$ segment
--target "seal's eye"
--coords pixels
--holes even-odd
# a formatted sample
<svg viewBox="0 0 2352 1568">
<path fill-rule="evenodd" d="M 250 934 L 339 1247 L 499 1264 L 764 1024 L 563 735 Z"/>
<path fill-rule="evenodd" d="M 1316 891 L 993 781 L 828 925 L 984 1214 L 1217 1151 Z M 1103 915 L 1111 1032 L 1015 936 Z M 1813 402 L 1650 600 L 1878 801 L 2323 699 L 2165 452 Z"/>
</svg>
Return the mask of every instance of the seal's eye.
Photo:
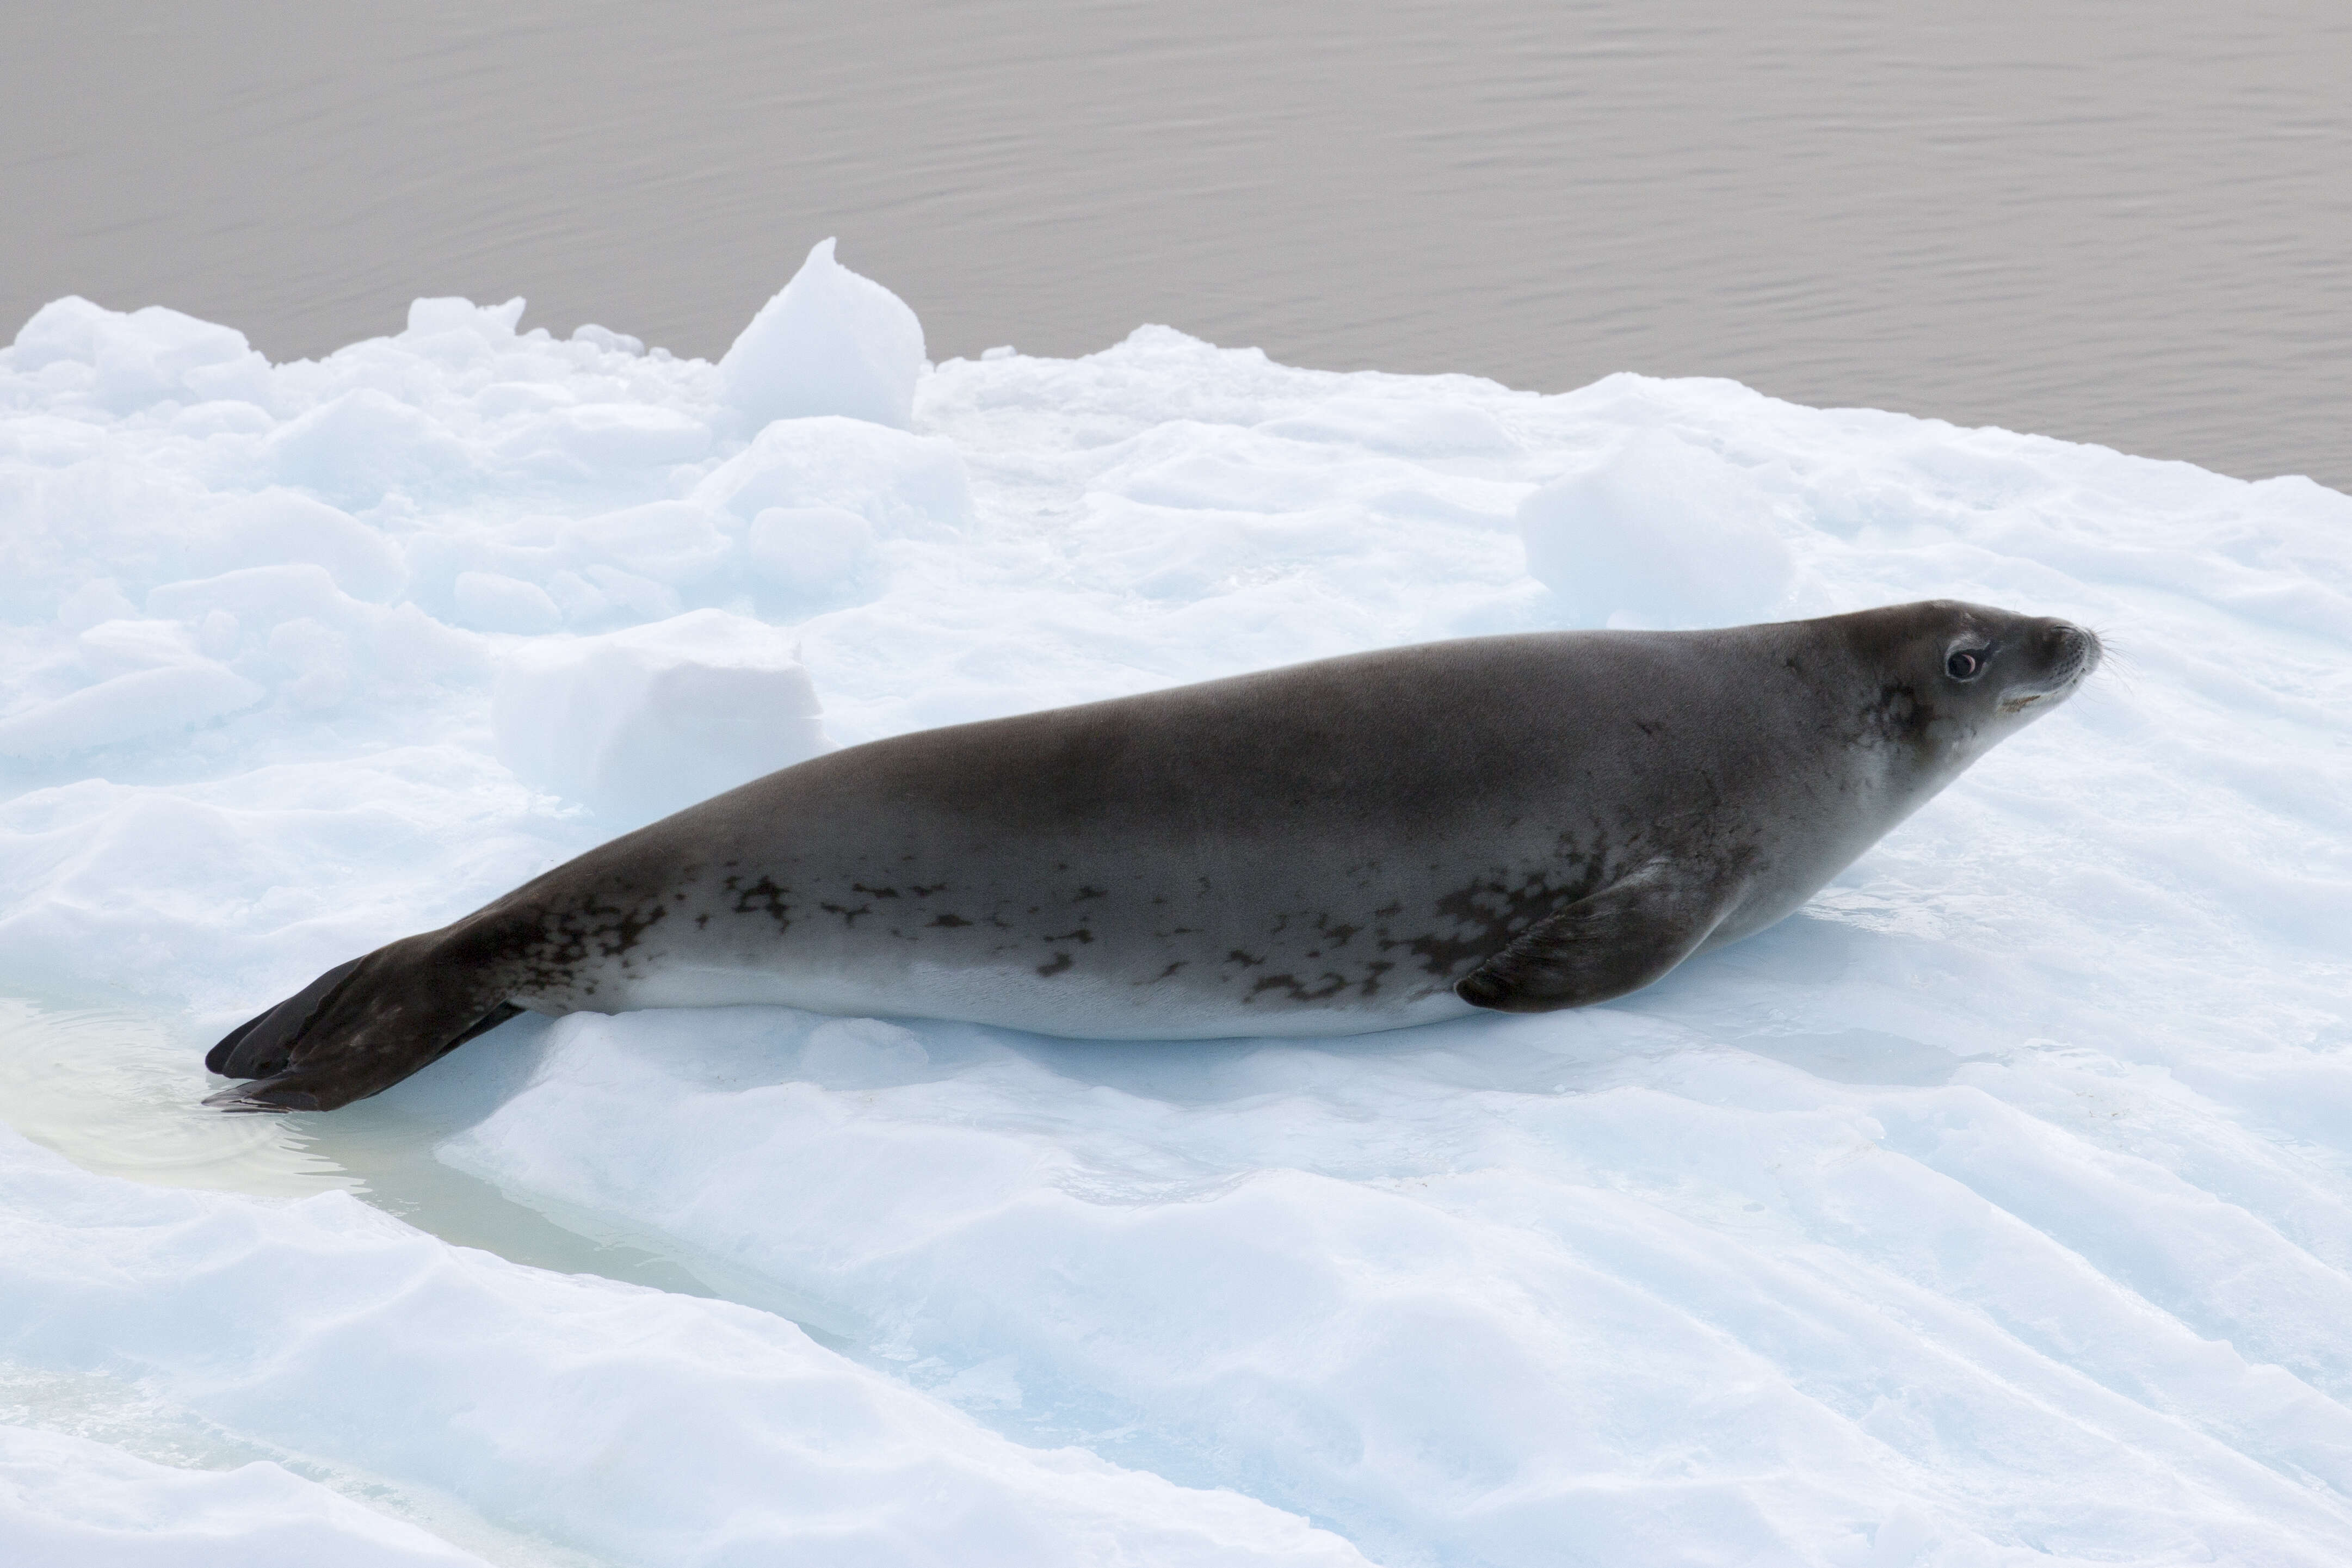
<svg viewBox="0 0 2352 1568">
<path fill-rule="evenodd" d="M 1957 680 L 1970 680 L 1982 672 L 1985 663 L 1981 650 L 1960 649 L 1950 652 L 1946 663 L 1946 669 L 1948 676 Z"/>
</svg>

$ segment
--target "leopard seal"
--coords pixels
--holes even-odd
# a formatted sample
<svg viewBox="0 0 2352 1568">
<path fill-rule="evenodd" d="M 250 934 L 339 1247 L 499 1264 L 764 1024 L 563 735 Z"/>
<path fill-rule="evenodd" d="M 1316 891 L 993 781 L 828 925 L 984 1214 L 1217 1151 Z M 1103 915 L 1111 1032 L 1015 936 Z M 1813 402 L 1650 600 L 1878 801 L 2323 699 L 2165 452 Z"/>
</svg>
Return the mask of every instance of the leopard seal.
<svg viewBox="0 0 2352 1568">
<path fill-rule="evenodd" d="M 1491 1010 L 1539 1011 L 1608 1001 L 1782 918 L 1998 742 L 2071 693 L 2101 660 L 2099 638 L 2064 621 L 1939 600 L 1801 621 L 1696 631 L 1572 631 L 1473 638 L 1360 654 L 1112 700 L 904 735 L 827 754 L 771 774 L 593 849 L 462 918 L 342 964 L 222 1039 L 206 1059 L 213 1072 L 250 1080 L 208 1101 L 235 1110 L 329 1110 L 381 1090 L 514 1014 L 769 1002 L 832 1013 L 942 1017 L 1077 1037 L 1178 1038 L 1358 1033 Z"/>
</svg>

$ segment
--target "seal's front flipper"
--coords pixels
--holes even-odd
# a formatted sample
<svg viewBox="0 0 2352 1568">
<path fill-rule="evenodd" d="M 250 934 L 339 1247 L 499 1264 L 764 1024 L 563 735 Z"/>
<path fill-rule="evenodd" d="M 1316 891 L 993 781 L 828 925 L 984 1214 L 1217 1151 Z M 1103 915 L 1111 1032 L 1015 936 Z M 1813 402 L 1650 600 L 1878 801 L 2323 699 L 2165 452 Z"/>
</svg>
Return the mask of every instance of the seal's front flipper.
<svg viewBox="0 0 2352 1568">
<path fill-rule="evenodd" d="M 232 1111 L 326 1110 L 379 1092 L 523 1009 L 496 994 L 478 972 L 453 971 L 428 938 L 410 938 L 331 970 L 304 990 L 230 1033 L 207 1055 L 206 1067 L 218 1074 L 259 1079 L 208 1096 L 205 1103 Z"/>
<path fill-rule="evenodd" d="M 1600 1003 L 1633 992 L 1664 976 L 1705 942 L 1727 908 L 1712 879 L 1690 876 L 1661 859 L 1540 921 L 1455 984 L 1455 994 L 1475 1005 L 1507 1012 L 1541 1012 Z"/>
</svg>

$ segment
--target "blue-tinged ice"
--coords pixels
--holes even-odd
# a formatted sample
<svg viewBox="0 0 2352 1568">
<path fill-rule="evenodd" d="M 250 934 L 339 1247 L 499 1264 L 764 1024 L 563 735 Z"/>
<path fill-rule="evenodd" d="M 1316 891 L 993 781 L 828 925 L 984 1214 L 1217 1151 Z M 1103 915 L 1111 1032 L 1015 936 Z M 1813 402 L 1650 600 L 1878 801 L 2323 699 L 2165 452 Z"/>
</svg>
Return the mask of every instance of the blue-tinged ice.
<svg viewBox="0 0 2352 1568">
<path fill-rule="evenodd" d="M 1470 379 L 1300 371 L 1155 327 L 1075 362 L 1000 353 L 929 366 L 914 314 L 826 245 L 714 366 L 601 329 L 522 331 L 522 305 L 420 300 L 404 333 L 273 366 L 227 327 L 62 300 L 0 351 L 0 1561 L 286 1563 L 2341 1563 L 2352 1542 L 2352 500 L 2296 478 L 2254 483 L 2039 437 L 1772 401 L 1731 383 L 1615 377 L 1554 397 Z M 1996 752 L 1785 923 L 1610 1006 L 1331 1041 L 1091 1045 L 962 1026 L 742 1008 L 517 1021 L 384 1095 L 324 1119 L 225 1119 L 200 1110 L 202 1048 L 223 1028 L 357 952 L 446 920 L 656 813 L 835 744 L 1406 641 L 1553 626 L 1717 625 L 1942 595 L 2090 624 L 2116 656 L 2088 690 Z"/>
</svg>

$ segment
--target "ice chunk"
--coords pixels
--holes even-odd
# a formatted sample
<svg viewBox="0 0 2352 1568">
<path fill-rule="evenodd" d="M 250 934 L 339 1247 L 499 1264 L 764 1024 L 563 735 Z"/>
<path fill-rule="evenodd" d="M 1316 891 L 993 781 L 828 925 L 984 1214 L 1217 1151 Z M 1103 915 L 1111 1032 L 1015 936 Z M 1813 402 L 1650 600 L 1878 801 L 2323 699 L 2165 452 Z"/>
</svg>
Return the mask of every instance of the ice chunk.
<svg viewBox="0 0 2352 1568">
<path fill-rule="evenodd" d="M 188 661 L 127 672 L 0 720 L 0 756 L 32 759 L 53 758 L 184 729 L 250 707 L 267 696 L 265 689 L 209 659 L 193 658 Z"/>
<path fill-rule="evenodd" d="M 1772 528 L 1770 500 L 1752 478 L 1712 453 L 1660 431 L 1633 436 L 1595 467 L 1539 489 L 1524 500 L 1517 514 L 1530 573 L 1559 595 L 1573 626 L 1665 627 L 1720 626 L 1768 618 L 1790 588 L 1794 566 Z"/>
<path fill-rule="evenodd" d="M 237 569 L 301 563 L 314 564 L 326 571 L 344 592 L 359 599 L 380 603 L 391 600 L 405 582 L 406 571 L 400 547 L 379 531 L 366 527 L 343 511 L 293 490 L 274 489 L 232 500 L 205 519 L 205 536 L 192 547 L 187 576 L 211 575 Z"/>
<path fill-rule="evenodd" d="M 689 584 L 723 567 L 734 549 L 709 510 L 683 501 L 661 501 L 609 512 L 568 524 L 565 531 L 576 559 L 585 564 L 606 563 L 654 581 L 673 586 Z"/>
<path fill-rule="evenodd" d="M 533 584 L 497 573 L 464 572 L 455 578 L 454 597 L 460 615 L 477 629 L 528 634 L 555 631 L 564 623 L 562 612 L 548 591 Z"/>
<path fill-rule="evenodd" d="M 196 653 L 196 639 L 187 628 L 169 622 L 133 617 L 105 620 L 82 631 L 75 640 L 80 662 L 95 679 L 105 679 L 130 671 L 189 661 Z"/>
<path fill-rule="evenodd" d="M 289 672 L 284 695 L 298 710 L 313 710 L 328 709 L 341 701 L 350 683 L 350 647 L 345 638 L 335 630 L 310 617 L 298 617 L 280 623 L 271 630 L 266 645 L 269 656 Z"/>
<path fill-rule="evenodd" d="M 148 593 L 148 614 L 182 627 L 204 654 L 215 658 L 235 658 L 238 674 L 268 683 L 305 676 L 327 661 L 348 672 L 350 644 L 374 641 L 373 632 L 414 608 L 405 605 L 389 612 L 345 595 L 323 567 L 308 563 L 247 567 L 213 577 L 163 584 Z M 295 622 L 300 626 L 280 637 L 278 629 Z M 391 672 L 398 679 L 414 672 L 404 666 Z M 257 643 L 269 651 L 258 658 L 251 652 Z M 448 637 L 464 636 L 443 628 Z"/>
<path fill-rule="evenodd" d="M 767 426 L 749 446 L 712 470 L 693 491 L 694 502 L 749 521 L 769 508 L 835 507 L 857 512 L 883 537 L 929 539 L 962 531 L 971 525 L 973 510 L 969 473 L 955 445 L 845 418 L 825 417 L 777 422 Z"/>
<path fill-rule="evenodd" d="M 58 619 L 64 628 L 79 633 L 105 621 L 136 616 L 136 608 L 120 589 L 114 578 L 98 578 L 77 586 L 59 600 Z"/>
<path fill-rule="evenodd" d="M 79 295 L 64 297 L 41 307 L 21 326 L 9 352 L 11 369 L 28 374 L 59 362 L 95 364 L 100 329 L 115 313 Z"/>
<path fill-rule="evenodd" d="M 96 1568 L 487 1568 L 482 1560 L 405 1522 L 383 1517 L 273 1463 L 258 1460 L 226 1473 L 155 1464 L 103 1443 L 53 1432 L 0 1425 L 0 1557 L 23 1568 L 72 1564 Z"/>
<path fill-rule="evenodd" d="M 572 337 L 573 341 L 592 345 L 604 353 L 624 354 L 633 357 L 643 356 L 646 347 L 641 339 L 629 334 L 616 332 L 594 323 L 583 323 L 574 329 Z"/>
<path fill-rule="evenodd" d="M 719 363 L 730 400 L 757 426 L 777 419 L 835 414 L 905 429 L 911 426 L 915 384 L 927 365 L 922 329 L 914 312 L 889 289 L 841 266 L 835 258 L 835 239 L 826 238 L 814 246 L 799 271 L 740 334 Z"/>
<path fill-rule="evenodd" d="M 791 594 L 814 596 L 856 584 L 874 570 L 877 557 L 873 530 L 864 517 L 836 506 L 766 508 L 756 514 L 745 537 L 745 553 L 755 569 L 771 583 Z"/>
<path fill-rule="evenodd" d="M 199 402 L 219 397 L 239 398 L 259 393 L 266 384 L 267 363 L 250 348 L 242 332 L 161 307 L 147 307 L 105 324 L 100 331 L 97 365 L 99 395 L 118 411 L 128 412 L 170 399 Z"/>
<path fill-rule="evenodd" d="M 284 483 L 312 490 L 336 505 L 362 510 L 378 503 L 394 488 L 426 489 L 460 480 L 471 470 L 471 459 L 464 446 L 419 409 L 373 387 L 360 387 L 307 413 L 271 433 L 265 446 L 277 477 Z"/>
<path fill-rule="evenodd" d="M 13 367 L 23 372 L 63 361 L 89 365 L 95 374 L 91 387 L 100 401 L 116 414 L 129 414 L 169 399 L 191 402 L 265 395 L 269 366 L 238 331 L 156 305 L 121 314 L 77 297 L 69 297 L 43 307 L 22 328 L 10 353 Z"/>
<path fill-rule="evenodd" d="M 615 823 L 648 821 L 828 749 L 814 687 L 789 637 L 758 621 L 713 608 L 600 637 L 542 640 L 519 648 L 500 672 L 493 711 L 499 754 L 518 777 L 592 807 Z"/>
<path fill-rule="evenodd" d="M 581 476 L 631 475 L 646 468 L 694 461 L 706 456 L 712 444 L 712 431 L 705 422 L 680 412 L 625 404 L 592 404 L 547 415 L 534 433 L 534 440 L 546 442 L 545 449 L 562 454 Z"/>
<path fill-rule="evenodd" d="M 418 351 L 443 359 L 466 360 L 511 343 L 526 307 L 525 299 L 517 296 L 498 306 L 478 306 L 464 297 L 416 298 L 409 308 L 403 341 Z"/>
</svg>

